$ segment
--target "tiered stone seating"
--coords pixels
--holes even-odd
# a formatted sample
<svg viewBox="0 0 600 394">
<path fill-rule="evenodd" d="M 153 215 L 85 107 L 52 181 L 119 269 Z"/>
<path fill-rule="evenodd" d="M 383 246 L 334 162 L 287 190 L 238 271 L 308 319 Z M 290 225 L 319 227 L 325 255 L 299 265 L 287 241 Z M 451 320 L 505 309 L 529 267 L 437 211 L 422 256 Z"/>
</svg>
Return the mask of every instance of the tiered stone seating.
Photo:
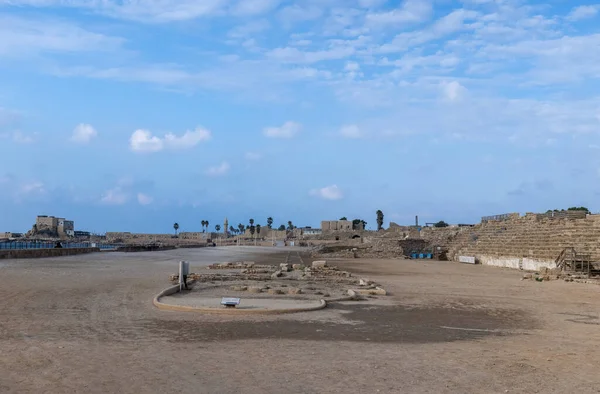
<svg viewBox="0 0 600 394">
<path fill-rule="evenodd" d="M 591 255 L 593 261 L 600 261 L 600 215 L 589 216 L 584 219 L 538 219 L 533 215 L 527 215 L 524 217 L 502 221 L 493 221 L 480 224 L 472 228 L 465 230 L 457 236 L 449 247 L 449 257 L 456 259 L 458 255 L 481 256 L 479 255 L 518 258 L 524 257 L 551 261 L 557 258 L 563 249 L 570 247 L 574 247 L 578 253 Z"/>
</svg>

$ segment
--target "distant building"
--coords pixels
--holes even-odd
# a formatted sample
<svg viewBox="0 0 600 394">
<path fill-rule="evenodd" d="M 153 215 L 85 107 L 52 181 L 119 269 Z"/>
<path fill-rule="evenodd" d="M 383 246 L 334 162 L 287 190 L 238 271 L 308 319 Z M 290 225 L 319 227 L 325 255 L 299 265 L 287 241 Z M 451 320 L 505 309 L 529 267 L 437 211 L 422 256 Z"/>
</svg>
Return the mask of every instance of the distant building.
<svg viewBox="0 0 600 394">
<path fill-rule="evenodd" d="M 40 215 L 36 217 L 35 232 L 37 234 L 44 234 L 52 236 L 63 237 L 72 237 L 75 235 L 74 226 L 74 221 L 68 220 L 64 218 L 60 218 L 52 216 Z"/>
<path fill-rule="evenodd" d="M 339 220 L 335 221 L 321 221 L 321 228 L 322 232 L 348 231 L 353 231 L 352 221 L 344 220 Z"/>
<path fill-rule="evenodd" d="M 320 235 L 322 234 L 322 230 L 309 227 L 305 227 L 300 229 L 302 235 Z"/>
</svg>

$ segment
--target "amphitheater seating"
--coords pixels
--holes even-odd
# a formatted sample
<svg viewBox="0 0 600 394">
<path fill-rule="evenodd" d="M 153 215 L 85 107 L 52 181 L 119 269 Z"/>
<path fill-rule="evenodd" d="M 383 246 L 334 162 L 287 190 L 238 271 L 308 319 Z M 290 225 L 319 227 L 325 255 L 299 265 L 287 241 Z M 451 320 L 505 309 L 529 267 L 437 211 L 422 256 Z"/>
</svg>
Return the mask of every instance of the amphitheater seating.
<svg viewBox="0 0 600 394">
<path fill-rule="evenodd" d="M 480 255 L 519 258 L 525 257 L 534 259 L 555 260 L 565 248 L 574 247 L 578 254 L 589 255 L 592 261 L 600 261 L 600 215 L 590 215 L 586 218 L 579 219 L 559 218 L 551 218 L 529 214 L 523 217 L 499 221 L 491 221 L 470 227 L 451 230 L 447 229 L 427 229 L 422 232 L 422 237 L 440 239 L 440 232 L 444 231 L 448 233 L 447 240 L 443 246 L 448 247 L 448 258 L 456 260 L 459 255 Z"/>
</svg>

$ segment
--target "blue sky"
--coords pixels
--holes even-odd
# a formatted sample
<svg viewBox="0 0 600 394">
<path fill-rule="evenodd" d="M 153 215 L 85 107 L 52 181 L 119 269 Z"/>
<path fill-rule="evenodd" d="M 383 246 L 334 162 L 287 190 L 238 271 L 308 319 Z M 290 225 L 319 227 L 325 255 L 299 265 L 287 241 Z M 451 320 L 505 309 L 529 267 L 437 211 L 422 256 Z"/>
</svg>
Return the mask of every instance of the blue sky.
<svg viewBox="0 0 600 394">
<path fill-rule="evenodd" d="M 318 226 L 320 220 L 361 217 L 374 226 L 376 209 L 384 210 L 386 222 L 412 223 L 417 213 L 423 221 L 476 222 L 482 215 L 534 211 L 582 205 L 598 210 L 600 163 L 600 4 L 583 1 L 461 0 L 201 0 L 0 0 L 0 231 L 27 231 L 37 214 L 59 215 L 75 220 L 78 230 L 168 232 L 176 220 L 184 231 L 199 231 L 201 219 L 215 224 L 227 216 L 234 225 L 251 217 L 263 225 L 271 215 L 277 225 L 292 220 L 295 224 Z"/>
</svg>

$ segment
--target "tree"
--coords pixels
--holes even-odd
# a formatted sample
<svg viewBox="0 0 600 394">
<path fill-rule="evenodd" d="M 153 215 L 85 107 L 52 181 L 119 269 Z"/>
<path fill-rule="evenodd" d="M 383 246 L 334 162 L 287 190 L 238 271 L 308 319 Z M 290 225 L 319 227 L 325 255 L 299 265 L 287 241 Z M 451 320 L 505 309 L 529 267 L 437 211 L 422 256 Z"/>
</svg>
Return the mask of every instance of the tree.
<svg viewBox="0 0 600 394">
<path fill-rule="evenodd" d="M 221 228 L 222 227 L 218 224 L 214 226 L 216 227 L 215 228 L 216 232 L 220 232 Z"/>
<path fill-rule="evenodd" d="M 257 224 L 256 227 L 256 232 L 259 237 L 260 235 L 261 229 L 261 225 L 259 224 Z"/>
<path fill-rule="evenodd" d="M 206 221 L 204 220 L 201 221 L 202 228 L 202 232 L 206 231 L 205 230 L 204 228 L 206 225 Z"/>
<path fill-rule="evenodd" d="M 206 229 L 207 231 L 209 226 L 209 221 L 207 220 L 205 221 Z"/>
<path fill-rule="evenodd" d="M 377 230 L 379 231 L 383 228 L 384 216 L 383 212 L 381 210 L 377 210 L 376 214 Z"/>
<path fill-rule="evenodd" d="M 238 229 L 240 233 L 243 233 L 245 229 L 245 226 L 244 225 L 240 223 L 239 225 L 238 223 Z"/>
<path fill-rule="evenodd" d="M 294 229 L 294 225 L 293 225 L 292 221 L 288 221 L 288 230 L 290 231 Z"/>
<path fill-rule="evenodd" d="M 250 226 L 249 230 L 250 230 L 251 235 L 254 236 L 255 232 L 255 226 Z"/>
<path fill-rule="evenodd" d="M 347 217 L 343 216 L 345 217 L 343 217 L 338 220 L 343 221 L 347 221 L 348 220 Z"/>
<path fill-rule="evenodd" d="M 352 222 L 352 229 L 354 230 L 358 230 L 362 223 L 362 228 L 363 230 L 366 229 L 367 222 L 361 219 L 354 219 Z"/>
<path fill-rule="evenodd" d="M 588 208 L 584 207 L 571 207 L 567 209 L 569 210 L 567 211 L 583 211 L 590 212 Z"/>
<path fill-rule="evenodd" d="M 268 217 L 267 220 L 267 226 L 270 230 L 272 228 L 273 220 L 273 218 L 272 217 Z"/>
<path fill-rule="evenodd" d="M 286 229 L 285 224 L 284 226 L 283 224 L 279 226 L 278 230 L 281 231 L 285 231 Z"/>
<path fill-rule="evenodd" d="M 179 229 L 179 225 L 178 223 L 174 223 L 173 227 L 175 231 L 175 236 L 177 236 L 177 232 Z"/>
<path fill-rule="evenodd" d="M 440 221 L 434 224 L 434 227 L 438 228 L 442 228 L 450 226 L 446 223 L 446 222 L 442 220 L 443 221 Z"/>
<path fill-rule="evenodd" d="M 236 229 L 232 226 L 229 227 L 230 233 L 234 234 L 236 231 Z"/>
</svg>

